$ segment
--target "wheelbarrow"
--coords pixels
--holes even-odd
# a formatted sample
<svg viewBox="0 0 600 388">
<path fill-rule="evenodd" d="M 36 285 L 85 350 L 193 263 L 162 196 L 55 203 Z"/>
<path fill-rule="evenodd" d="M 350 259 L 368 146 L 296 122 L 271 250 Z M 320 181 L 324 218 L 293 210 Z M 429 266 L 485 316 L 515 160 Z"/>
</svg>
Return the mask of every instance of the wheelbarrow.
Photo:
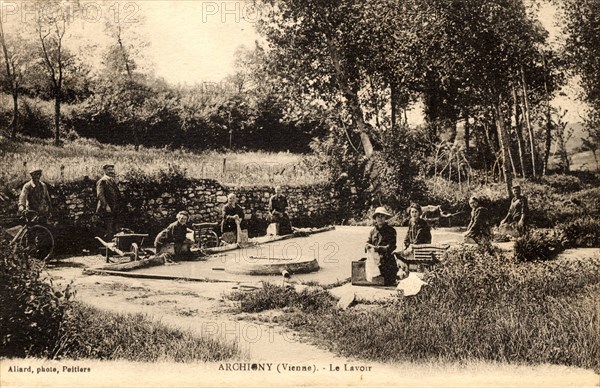
<svg viewBox="0 0 600 388">
<path fill-rule="evenodd" d="M 140 256 L 144 257 L 151 254 L 151 252 L 146 252 L 141 248 L 145 239 L 150 236 L 147 234 L 138 234 L 127 231 L 123 231 L 115 234 L 113 241 L 109 242 L 104 241 L 101 237 L 95 237 L 106 249 L 106 262 L 110 263 L 110 251 L 121 257 L 129 257 L 131 261 L 139 261 Z"/>
</svg>

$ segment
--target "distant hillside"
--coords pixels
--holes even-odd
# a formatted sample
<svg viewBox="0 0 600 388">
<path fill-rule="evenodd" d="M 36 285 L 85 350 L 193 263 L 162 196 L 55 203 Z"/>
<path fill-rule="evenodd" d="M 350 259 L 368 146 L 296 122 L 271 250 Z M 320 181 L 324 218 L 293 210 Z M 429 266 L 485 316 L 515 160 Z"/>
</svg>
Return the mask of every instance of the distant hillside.
<svg viewBox="0 0 600 388">
<path fill-rule="evenodd" d="M 584 124 L 579 122 L 573 124 L 569 123 L 567 127 L 569 129 L 573 129 L 573 135 L 567 143 L 567 148 L 570 153 L 577 153 L 581 151 L 580 148 L 582 145 L 582 138 L 586 136 L 584 129 Z"/>
</svg>

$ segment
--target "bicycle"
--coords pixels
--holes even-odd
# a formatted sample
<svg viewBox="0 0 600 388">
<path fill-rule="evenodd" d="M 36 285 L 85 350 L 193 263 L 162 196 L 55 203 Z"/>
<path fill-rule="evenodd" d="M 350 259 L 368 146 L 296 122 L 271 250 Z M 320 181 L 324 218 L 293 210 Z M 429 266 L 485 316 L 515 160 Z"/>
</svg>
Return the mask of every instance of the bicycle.
<svg viewBox="0 0 600 388">
<path fill-rule="evenodd" d="M 200 250 L 219 247 L 221 245 L 221 241 L 218 235 L 215 231 L 219 224 L 217 223 L 198 223 L 192 224 L 192 228 L 194 231 L 194 239 L 197 245 Z"/>
<path fill-rule="evenodd" d="M 29 210 L 24 213 L 22 219 L 25 223 L 10 242 L 10 246 L 18 247 L 24 250 L 27 255 L 41 261 L 47 261 L 53 252 L 55 244 L 54 237 L 49 229 L 37 223 L 40 217 L 37 212 Z"/>
</svg>

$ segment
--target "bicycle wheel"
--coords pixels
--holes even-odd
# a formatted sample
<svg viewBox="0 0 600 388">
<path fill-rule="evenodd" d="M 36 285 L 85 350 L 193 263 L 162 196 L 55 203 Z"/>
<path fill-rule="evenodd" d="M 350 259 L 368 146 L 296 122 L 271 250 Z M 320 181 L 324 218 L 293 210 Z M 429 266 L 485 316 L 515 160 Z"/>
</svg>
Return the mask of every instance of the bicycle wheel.
<svg viewBox="0 0 600 388">
<path fill-rule="evenodd" d="M 208 248 L 213 248 L 218 247 L 220 243 L 219 239 L 217 235 L 214 231 L 206 231 L 201 237 L 201 247 L 205 249 Z"/>
<path fill-rule="evenodd" d="M 46 227 L 39 225 L 28 227 L 27 231 L 23 234 L 20 240 L 20 245 L 30 257 L 40 260 L 47 260 L 53 252 L 54 246 L 54 239 L 52 234 Z"/>
</svg>

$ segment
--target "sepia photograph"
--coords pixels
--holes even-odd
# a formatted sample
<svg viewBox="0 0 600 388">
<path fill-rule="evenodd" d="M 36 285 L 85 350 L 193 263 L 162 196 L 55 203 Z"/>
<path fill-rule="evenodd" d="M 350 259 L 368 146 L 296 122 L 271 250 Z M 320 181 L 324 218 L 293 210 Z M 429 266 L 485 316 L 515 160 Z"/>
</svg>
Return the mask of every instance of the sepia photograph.
<svg viewBox="0 0 600 388">
<path fill-rule="evenodd" d="M 600 387 L 600 0 L 0 0 L 0 387 Z"/>
</svg>

